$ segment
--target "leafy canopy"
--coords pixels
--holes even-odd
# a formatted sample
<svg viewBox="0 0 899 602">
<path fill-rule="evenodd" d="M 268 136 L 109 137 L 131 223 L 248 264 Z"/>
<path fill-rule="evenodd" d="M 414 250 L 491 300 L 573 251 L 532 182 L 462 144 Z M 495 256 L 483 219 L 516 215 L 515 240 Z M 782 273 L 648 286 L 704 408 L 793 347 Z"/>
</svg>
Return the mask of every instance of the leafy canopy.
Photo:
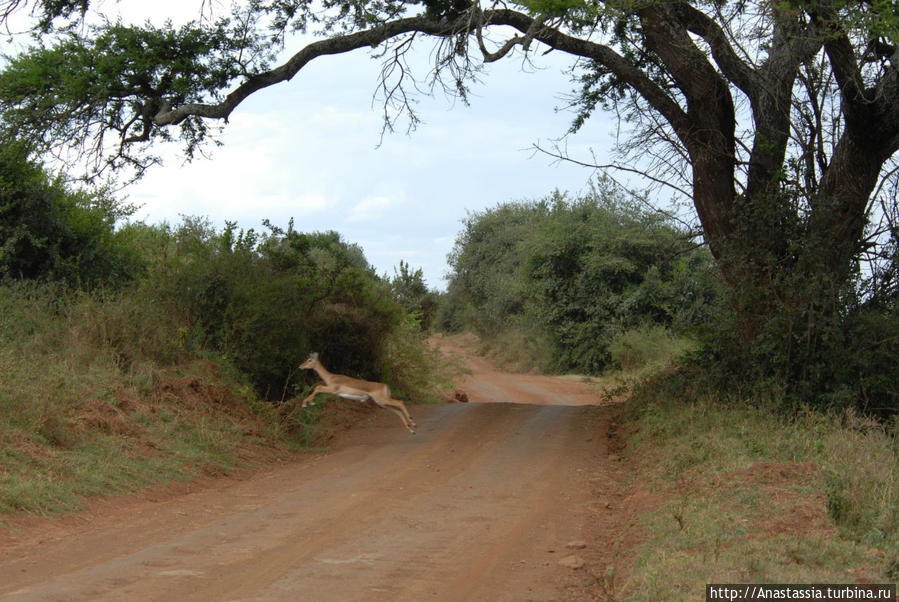
<svg viewBox="0 0 899 602">
<path fill-rule="evenodd" d="M 456 0 L 323 0 L 249 0 L 234 3 L 230 14 L 219 15 L 203 2 L 201 18 L 183 28 L 125 25 L 84 17 L 84 2 L 7 0 L 6 11 L 29 5 L 42 20 L 37 46 L 12 61 L 0 80 L 0 121 L 9 136 L 23 137 L 41 150 L 92 154 L 98 167 L 134 165 L 138 171 L 152 161 L 152 143 L 179 135 L 190 154 L 211 138 L 208 123 L 225 122 L 246 98 L 265 88 L 291 80 L 312 61 L 355 50 L 370 50 L 383 64 L 378 90 L 388 129 L 404 114 L 415 124 L 414 94 L 422 87 L 467 97 L 469 84 L 483 74 L 485 63 L 514 58 L 531 60 L 548 51 L 570 57 L 578 86 L 571 99 L 576 130 L 599 108 L 615 110 L 623 126 L 612 168 L 637 172 L 692 203 L 703 236 L 731 290 L 739 340 L 744 347 L 768 348 L 767 361 L 783 375 L 806 373 L 812 382 L 831 369 L 819 350 L 834 348 L 832 332 L 846 332 L 847 299 L 883 298 L 894 265 L 899 183 L 899 7 L 889 0 L 651 0 L 627 3 L 617 0 L 522 0 L 515 2 Z M 273 59 L 297 31 L 315 38 L 290 56 Z M 422 44 L 430 44 L 429 71 L 417 74 L 410 53 Z M 863 273 L 879 275 L 863 283 Z"/>
<path fill-rule="evenodd" d="M 213 28 L 192 23 L 176 29 L 169 23 L 157 28 L 148 22 L 140 27 L 108 22 L 88 27 L 87 36 L 75 28 L 37 39 L 38 43 L 25 53 L 11 58 L 0 76 L 0 95 L 4 100 L 3 123 L 7 130 L 42 150 L 74 151 L 94 157 L 94 171 L 131 165 L 141 170 L 156 161 L 146 143 L 178 137 L 184 142 L 188 158 L 208 139 L 209 125 L 199 117 L 189 117 L 180 122 L 178 134 L 152 126 L 153 116 L 165 107 L 220 100 L 224 89 L 236 79 L 266 67 L 270 54 L 244 26 L 223 18 Z M 137 145 L 150 156 L 140 159 L 127 148 Z"/>
<path fill-rule="evenodd" d="M 0 145 L 0 285 L 24 279 L 56 280 L 88 289 L 100 287 L 115 288 L 133 280 L 140 271 L 140 261 L 126 234 L 115 230 L 117 221 L 132 214 L 136 208 L 117 201 L 105 190 L 84 191 L 74 189 L 48 174 L 43 167 L 32 159 L 26 147 L 21 144 Z"/>
<path fill-rule="evenodd" d="M 546 340 L 553 362 L 544 368 L 599 373 L 610 363 L 610 344 L 619 333 L 646 325 L 664 326 L 682 332 L 694 330 L 710 320 L 720 294 L 707 250 L 696 248 L 689 235 L 659 214 L 648 212 L 605 181 L 590 193 L 574 200 L 558 193 L 537 201 L 506 203 L 468 217 L 457 239 L 450 261 L 452 269 L 446 303 L 456 315 L 445 309 L 440 319 L 443 326 L 473 329 L 488 339 L 496 339 L 511 330 Z"/>
</svg>

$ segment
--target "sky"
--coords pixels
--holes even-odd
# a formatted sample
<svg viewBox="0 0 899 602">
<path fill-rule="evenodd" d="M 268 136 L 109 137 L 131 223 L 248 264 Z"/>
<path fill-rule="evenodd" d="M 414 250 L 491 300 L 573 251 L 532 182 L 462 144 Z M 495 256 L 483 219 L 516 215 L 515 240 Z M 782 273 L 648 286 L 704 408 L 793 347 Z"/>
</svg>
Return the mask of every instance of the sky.
<svg viewBox="0 0 899 602">
<path fill-rule="evenodd" d="M 429 287 L 444 290 L 448 255 L 467 215 L 509 201 L 542 198 L 556 189 L 576 194 L 587 189 L 593 171 L 533 151 L 534 143 L 549 147 L 566 132 L 574 115 L 561 109 L 573 85 L 564 70 L 571 59 L 553 53 L 541 58 L 537 68 L 523 68 L 519 58 L 507 59 L 490 65 L 480 84 L 473 87 L 470 106 L 443 96 L 419 96 L 417 108 L 423 123 L 408 136 L 404 125 L 381 139 L 382 107 L 373 99 L 381 64 L 364 51 L 313 60 L 292 80 L 255 93 L 234 111 L 220 138 L 224 146 L 207 148 L 207 155 L 186 164 L 177 146 L 162 149 L 165 165 L 151 168 L 143 178 L 120 193 L 140 208 L 135 218 L 151 223 L 180 223 L 182 215 L 208 217 L 217 227 L 234 220 L 241 228 L 261 230 L 264 218 L 284 228 L 292 217 L 298 231 L 337 230 L 346 242 L 359 244 L 379 274 L 392 276 L 401 259 L 422 270 Z M 148 3 L 105 1 L 104 9 L 122 11 L 124 20 L 140 21 L 163 14 L 176 22 L 196 16 L 199 3 L 165 0 Z M 584 129 L 565 141 L 571 155 L 587 159 L 591 150 L 601 159 L 611 148 L 615 125 L 609 116 L 596 114 Z M 287 47 L 285 57 L 300 49 L 305 42 L 296 38 Z M 422 43 L 421 61 L 427 61 L 429 48 Z"/>
</svg>

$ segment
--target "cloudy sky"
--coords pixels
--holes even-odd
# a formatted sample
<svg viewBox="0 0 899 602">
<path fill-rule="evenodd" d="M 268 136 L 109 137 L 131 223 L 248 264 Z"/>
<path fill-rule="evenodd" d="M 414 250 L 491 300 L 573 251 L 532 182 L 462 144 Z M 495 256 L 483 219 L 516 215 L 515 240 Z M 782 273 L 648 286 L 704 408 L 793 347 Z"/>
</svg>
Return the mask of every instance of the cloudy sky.
<svg viewBox="0 0 899 602">
<path fill-rule="evenodd" d="M 185 164 L 175 148 L 165 149 L 166 165 L 151 169 L 143 180 L 123 191 L 130 202 L 141 206 L 139 217 L 148 222 L 179 222 L 182 214 L 208 217 L 219 227 L 228 219 L 243 227 L 260 229 L 263 218 L 285 227 L 291 216 L 300 231 L 336 230 L 349 242 L 360 244 L 379 273 L 391 275 L 401 259 L 421 268 L 430 287 L 445 288 L 446 257 L 467 214 L 510 200 L 542 197 L 556 189 L 576 193 L 586 188 L 591 170 L 557 162 L 532 150 L 534 143 L 548 146 L 567 131 L 572 115 L 558 109 L 573 86 L 562 68 L 570 62 L 565 56 L 543 56 L 537 69 L 523 67 L 517 58 L 492 65 L 473 91 L 470 107 L 442 96 L 419 98 L 418 111 L 424 123 L 408 136 L 403 128 L 381 139 L 381 107 L 373 97 L 381 64 L 363 50 L 352 54 L 315 59 L 291 81 L 258 92 L 236 109 L 222 135 L 223 147 L 209 148 L 207 157 Z M 612 144 L 613 124 L 606 116 L 596 116 L 582 132 L 566 141 L 569 149 L 583 157 L 592 149 L 601 158 Z M 151 15 L 137 13 L 142 8 L 180 20 L 196 16 L 190 2 L 116 3 L 106 0 L 105 9 L 125 11 L 124 18 L 139 21 Z M 293 54 L 304 42 L 296 39 L 285 54 Z M 422 44 L 422 61 L 426 61 L 429 48 Z"/>
</svg>

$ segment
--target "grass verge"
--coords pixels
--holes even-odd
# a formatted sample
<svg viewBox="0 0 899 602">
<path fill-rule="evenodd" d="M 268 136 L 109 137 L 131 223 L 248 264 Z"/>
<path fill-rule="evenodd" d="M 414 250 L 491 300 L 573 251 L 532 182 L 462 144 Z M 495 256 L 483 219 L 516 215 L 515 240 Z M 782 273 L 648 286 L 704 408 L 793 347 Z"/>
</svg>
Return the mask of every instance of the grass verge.
<svg viewBox="0 0 899 602">
<path fill-rule="evenodd" d="M 127 299 L 102 300 L 49 285 L 0 287 L 0 515 L 17 513 L 46 514 L 79 510 L 91 495 L 132 492 L 155 483 L 226 472 L 239 465 L 288 449 L 272 407 L 258 402 L 248 387 L 223 364 L 182 354 L 160 352 L 155 336 L 175 336 L 156 327 L 152 311 L 137 312 Z"/>
<path fill-rule="evenodd" d="M 234 468 L 288 452 L 274 422 L 259 415 L 212 362 L 200 361 L 174 368 L 154 370 L 151 386 L 140 389 L 125 379 L 114 380 L 115 388 L 86 395 L 65 395 L 55 399 L 38 399 L 31 410 L 0 426 L 0 514 L 27 513 L 44 515 L 79 510 L 91 495 L 134 492 L 151 484 L 226 473 Z"/>
<path fill-rule="evenodd" d="M 883 583 L 899 581 L 899 423 L 886 426 L 851 413 L 827 414 L 805 410 L 788 417 L 746 400 L 724 401 L 706 396 L 690 402 L 677 401 L 657 381 L 639 388 L 629 406 L 622 426 L 633 467 L 633 495 L 640 509 L 635 523 L 643 542 L 635 551 L 629 576 L 609 599 L 658 600 L 701 598 L 706 583 Z"/>
</svg>

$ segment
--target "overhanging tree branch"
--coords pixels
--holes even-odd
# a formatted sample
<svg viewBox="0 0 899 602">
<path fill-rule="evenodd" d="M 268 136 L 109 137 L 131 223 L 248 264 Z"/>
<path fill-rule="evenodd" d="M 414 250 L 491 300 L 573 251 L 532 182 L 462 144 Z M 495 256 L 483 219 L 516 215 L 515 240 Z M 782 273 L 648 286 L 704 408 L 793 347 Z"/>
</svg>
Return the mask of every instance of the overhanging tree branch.
<svg viewBox="0 0 899 602">
<path fill-rule="evenodd" d="M 556 28 L 541 27 L 534 35 L 534 39 L 552 48 L 574 56 L 590 59 L 602 65 L 631 86 L 670 122 L 674 128 L 683 131 L 690 126 L 684 110 L 665 90 L 631 62 L 607 45 L 569 35 Z M 525 34 L 532 29 L 535 20 L 523 13 L 507 9 L 501 9 L 487 13 L 489 24 L 511 26 Z"/>
<path fill-rule="evenodd" d="M 374 28 L 350 34 L 335 37 L 311 43 L 295 54 L 286 62 L 277 68 L 252 76 L 225 97 L 223 101 L 217 104 L 189 103 L 173 108 L 164 106 L 152 119 L 157 126 L 175 125 L 180 123 L 189 116 L 226 120 L 237 106 L 252 94 L 270 86 L 290 80 L 304 67 L 313 60 L 323 56 L 340 54 L 367 47 L 375 47 L 387 40 L 408 33 L 418 32 L 435 36 L 452 36 L 465 21 L 461 17 L 453 22 L 436 22 L 423 17 L 414 17 L 390 22 Z"/>
<path fill-rule="evenodd" d="M 163 107 L 152 119 L 157 126 L 175 125 L 191 116 L 212 119 L 227 119 L 236 107 L 253 93 L 276 84 L 290 80 L 312 60 L 324 56 L 344 53 L 367 47 L 375 47 L 391 38 L 410 33 L 418 33 L 438 37 L 449 37 L 474 31 L 480 35 L 483 28 L 491 26 L 512 26 L 525 35 L 511 39 L 496 53 L 487 52 L 485 56 L 498 60 L 507 54 L 516 45 L 527 45 L 532 39 L 572 55 L 596 60 L 630 83 L 671 122 L 686 127 L 686 115 L 673 99 L 661 88 L 608 46 L 570 36 L 545 25 L 546 17 L 535 19 L 517 11 L 503 9 L 492 11 L 478 11 L 479 18 L 473 19 L 467 14 L 452 20 L 435 21 L 424 17 L 401 19 L 366 30 L 311 43 L 295 54 L 281 66 L 250 77 L 217 104 L 189 103 L 175 107 Z"/>
</svg>

